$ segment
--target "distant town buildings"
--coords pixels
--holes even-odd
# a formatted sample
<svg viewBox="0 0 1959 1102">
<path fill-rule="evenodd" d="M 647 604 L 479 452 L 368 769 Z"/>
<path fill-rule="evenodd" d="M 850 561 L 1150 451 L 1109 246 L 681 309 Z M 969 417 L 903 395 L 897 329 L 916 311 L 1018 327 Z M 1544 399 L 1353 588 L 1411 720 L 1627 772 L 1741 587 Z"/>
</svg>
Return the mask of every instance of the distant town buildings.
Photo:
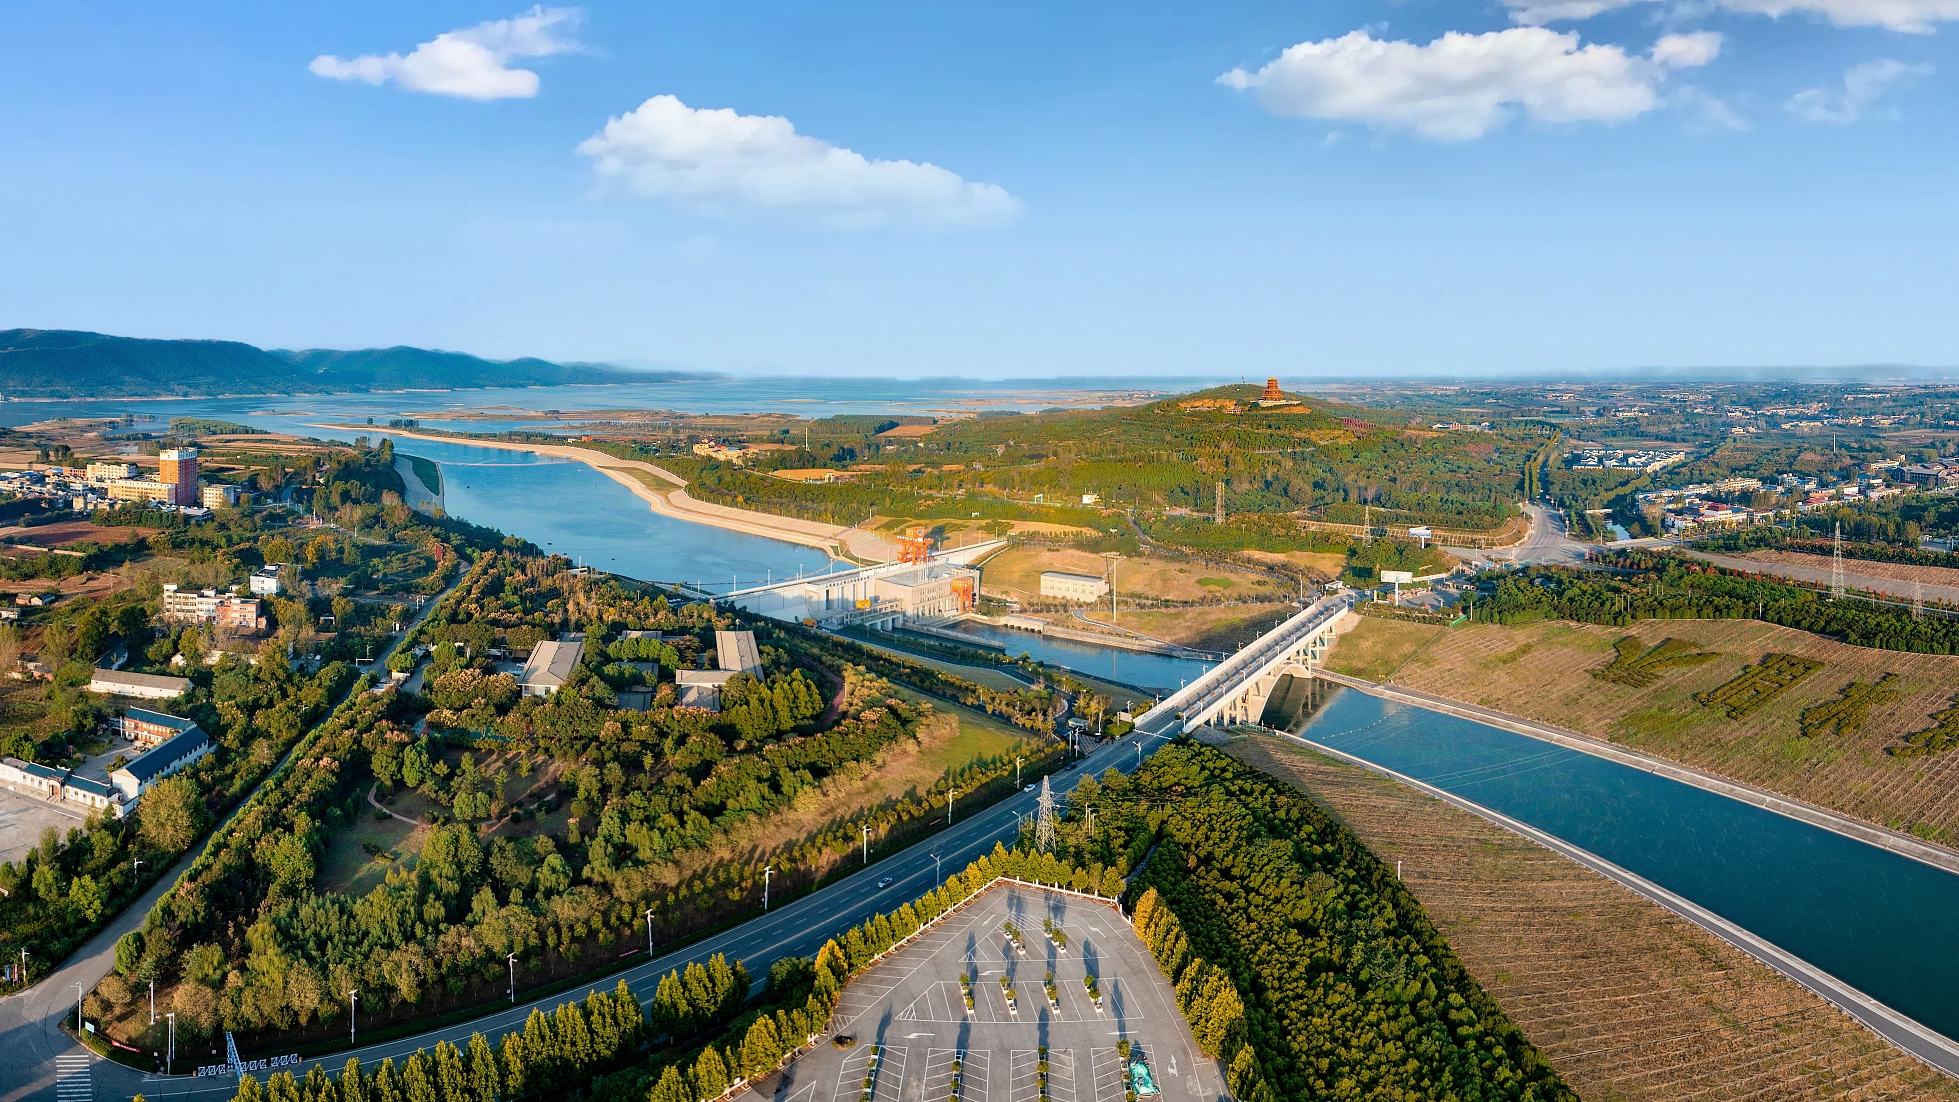
<svg viewBox="0 0 1959 1102">
<path fill-rule="evenodd" d="M 1103 577 L 1047 570 L 1041 574 L 1039 584 L 1041 596 L 1073 601 L 1091 602 L 1108 595 L 1110 585 Z"/>
<path fill-rule="evenodd" d="M 1574 452 L 1571 464 L 1571 469 L 1611 469 L 1656 472 L 1685 461 L 1688 453 L 1681 450 L 1633 450 L 1592 448 Z"/>
</svg>

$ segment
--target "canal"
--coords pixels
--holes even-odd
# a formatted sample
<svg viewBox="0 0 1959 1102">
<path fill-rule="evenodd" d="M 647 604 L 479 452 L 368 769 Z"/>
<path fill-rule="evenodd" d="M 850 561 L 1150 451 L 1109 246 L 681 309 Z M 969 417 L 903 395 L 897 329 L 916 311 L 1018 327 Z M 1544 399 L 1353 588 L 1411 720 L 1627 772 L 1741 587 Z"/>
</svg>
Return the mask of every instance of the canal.
<svg viewBox="0 0 1959 1102">
<path fill-rule="evenodd" d="M 1951 935 L 1952 916 L 1959 913 L 1959 876 L 1820 828 L 1667 778 L 1487 725 L 1342 689 L 1303 725 L 1303 737 L 1440 788 L 1544 831 L 1673 891 L 1805 960 L 1948 1037 L 1959 1036 L 1959 943 Z"/>
</svg>

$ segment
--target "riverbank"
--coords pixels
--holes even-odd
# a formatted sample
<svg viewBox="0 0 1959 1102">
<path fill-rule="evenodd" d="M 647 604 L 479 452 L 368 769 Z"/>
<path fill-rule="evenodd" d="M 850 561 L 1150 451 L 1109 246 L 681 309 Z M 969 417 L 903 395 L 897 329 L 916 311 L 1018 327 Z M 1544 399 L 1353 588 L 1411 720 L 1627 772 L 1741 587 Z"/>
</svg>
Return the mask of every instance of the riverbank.
<svg viewBox="0 0 1959 1102">
<path fill-rule="evenodd" d="M 393 438 L 548 455 L 584 463 L 629 489 L 659 515 L 815 548 L 837 559 L 868 565 L 892 561 L 897 555 L 894 547 L 875 533 L 851 526 L 833 526 L 700 501 L 685 493 L 686 479 L 666 469 L 643 461 L 620 459 L 600 451 L 568 445 L 537 444 L 460 438 L 369 426 L 320 423 L 307 426 L 366 435 L 382 434 Z"/>
</svg>

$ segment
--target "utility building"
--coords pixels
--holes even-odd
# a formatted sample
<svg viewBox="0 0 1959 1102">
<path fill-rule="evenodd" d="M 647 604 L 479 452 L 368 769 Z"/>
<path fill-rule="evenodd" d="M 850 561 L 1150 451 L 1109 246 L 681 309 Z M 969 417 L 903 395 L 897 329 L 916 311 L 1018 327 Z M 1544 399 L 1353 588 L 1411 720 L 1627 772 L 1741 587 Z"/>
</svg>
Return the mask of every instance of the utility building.
<svg viewBox="0 0 1959 1102">
<path fill-rule="evenodd" d="M 1040 576 L 1040 595 L 1044 597 L 1054 597 L 1066 600 L 1088 602 L 1096 601 L 1109 593 L 1109 582 L 1103 577 L 1055 571 L 1045 571 Z"/>
</svg>

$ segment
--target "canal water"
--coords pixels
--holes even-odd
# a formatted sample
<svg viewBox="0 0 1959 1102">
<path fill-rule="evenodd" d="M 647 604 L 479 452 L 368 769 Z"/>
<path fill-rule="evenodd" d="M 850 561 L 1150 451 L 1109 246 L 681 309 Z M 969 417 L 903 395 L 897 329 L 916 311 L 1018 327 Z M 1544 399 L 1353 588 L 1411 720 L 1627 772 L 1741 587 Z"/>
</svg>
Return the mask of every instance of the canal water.
<svg viewBox="0 0 1959 1102">
<path fill-rule="evenodd" d="M 1952 936 L 1953 917 L 1959 914 L 1959 876 L 1775 813 L 1604 759 L 1471 721 L 1344 690 L 1304 725 L 1304 737 L 1436 786 L 1582 847 L 1726 918 L 1949 1037 L 1959 1037 L 1959 940 Z"/>
<path fill-rule="evenodd" d="M 1041 661 L 1079 673 L 1169 695 L 1186 683 L 1202 675 L 1213 664 L 1163 655 L 1122 650 L 979 623 L 965 622 L 952 626 L 952 630 L 1004 646 L 1008 655 L 1027 654 Z"/>
</svg>

